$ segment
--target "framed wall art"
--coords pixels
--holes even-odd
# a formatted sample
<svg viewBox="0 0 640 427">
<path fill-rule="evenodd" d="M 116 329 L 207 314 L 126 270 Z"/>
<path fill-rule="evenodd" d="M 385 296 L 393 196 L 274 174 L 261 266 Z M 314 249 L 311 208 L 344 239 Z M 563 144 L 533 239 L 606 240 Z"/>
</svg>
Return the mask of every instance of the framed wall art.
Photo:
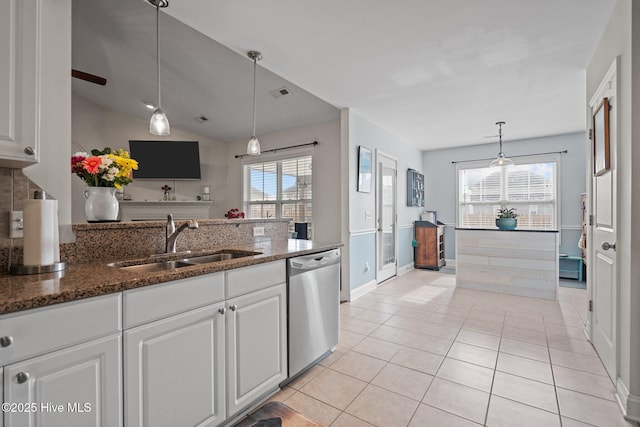
<svg viewBox="0 0 640 427">
<path fill-rule="evenodd" d="M 604 98 L 593 115 L 592 133 L 593 143 L 593 154 L 594 176 L 599 176 L 610 170 L 610 140 L 609 117 L 609 112 L 610 108 L 608 98 Z"/>
<path fill-rule="evenodd" d="M 372 171 L 372 151 L 364 146 L 358 146 L 358 169 L 357 192 L 371 193 Z"/>
<path fill-rule="evenodd" d="M 417 206 L 421 207 L 424 206 L 424 175 L 413 169 L 408 169 L 407 176 L 407 206 Z"/>
</svg>

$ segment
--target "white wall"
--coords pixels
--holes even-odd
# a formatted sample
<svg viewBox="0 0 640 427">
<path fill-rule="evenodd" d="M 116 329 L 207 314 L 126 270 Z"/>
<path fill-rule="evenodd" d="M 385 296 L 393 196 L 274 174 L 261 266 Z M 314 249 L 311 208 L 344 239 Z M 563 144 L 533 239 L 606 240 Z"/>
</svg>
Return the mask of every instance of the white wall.
<svg viewBox="0 0 640 427">
<path fill-rule="evenodd" d="M 177 200 L 195 200 L 205 185 L 210 186 L 213 202 L 210 212 L 211 218 L 221 218 L 227 210 L 227 188 L 226 184 L 228 161 L 228 144 L 205 137 L 181 131 L 172 126 L 171 135 L 166 137 L 159 137 L 148 133 L 148 121 L 127 114 L 105 109 L 73 93 L 72 100 L 72 142 L 71 153 L 107 147 L 128 149 L 128 140 L 199 140 L 202 179 L 194 181 L 152 180 L 136 180 L 125 188 L 125 193 L 131 195 L 133 200 L 161 200 L 163 193 L 161 187 L 166 184 L 175 189 Z M 83 190 L 86 185 L 80 178 L 73 176 L 71 180 L 72 204 L 72 222 L 85 222 Z M 69 154 L 65 153 L 63 165 L 69 163 Z"/>
<path fill-rule="evenodd" d="M 422 172 L 422 161 L 421 152 L 353 111 L 344 109 L 342 115 L 345 128 L 342 136 L 349 141 L 343 143 L 348 151 L 349 208 L 344 214 L 349 220 L 348 236 L 343 235 L 343 240 L 348 239 L 348 269 L 343 276 L 343 281 L 349 280 L 347 288 L 353 290 L 375 281 L 376 263 L 375 230 L 376 197 L 375 188 L 376 176 L 375 172 L 376 166 L 373 167 L 372 188 L 371 193 L 357 192 L 358 148 L 361 145 L 374 151 L 374 163 L 376 149 L 397 159 L 397 190 L 398 236 L 397 243 L 399 248 L 410 247 L 413 234 L 412 223 L 419 218 L 419 214 L 424 208 L 407 207 L 406 185 L 407 181 L 407 169 L 411 168 Z"/>
<path fill-rule="evenodd" d="M 318 124 L 258 135 L 262 151 L 318 141 L 318 145 L 312 148 L 304 148 L 278 152 L 277 155 L 310 152 L 313 156 L 313 218 L 314 240 L 328 242 L 340 242 L 341 206 L 341 183 L 342 175 L 340 167 L 341 156 L 340 135 L 340 120 L 334 120 Z M 233 157 L 246 153 L 247 139 L 234 142 L 229 145 L 229 153 L 227 157 L 229 166 L 226 179 L 228 191 L 225 211 L 230 208 L 242 206 L 242 160 Z M 269 154 L 260 156 L 268 160 Z"/>
<path fill-rule="evenodd" d="M 40 116 L 31 119 L 39 121 L 40 144 L 39 163 L 24 169 L 24 174 L 58 201 L 59 209 L 60 237 L 61 242 L 70 242 L 73 238 L 70 226 L 72 222 L 71 205 L 71 177 L 68 169 L 61 166 L 69 164 L 69 151 L 71 136 L 71 78 L 70 74 L 71 62 L 71 0 L 42 1 L 40 28 L 41 58 L 39 78 L 40 92 Z"/>
<path fill-rule="evenodd" d="M 618 326 L 618 372 L 617 384 L 618 394 L 628 415 L 640 421 L 640 327 L 640 266 L 637 262 L 640 258 L 640 224 L 637 220 L 637 214 L 640 210 L 640 170 L 637 166 L 640 161 L 640 89 L 640 1 L 619 0 L 613 11 L 604 33 L 587 67 L 587 99 L 591 99 L 604 76 L 616 57 L 620 57 L 618 82 L 620 98 L 619 108 L 620 120 L 618 125 L 617 166 L 618 201 L 617 210 L 617 248 Z M 627 399 L 625 387 L 630 394 Z"/>
</svg>

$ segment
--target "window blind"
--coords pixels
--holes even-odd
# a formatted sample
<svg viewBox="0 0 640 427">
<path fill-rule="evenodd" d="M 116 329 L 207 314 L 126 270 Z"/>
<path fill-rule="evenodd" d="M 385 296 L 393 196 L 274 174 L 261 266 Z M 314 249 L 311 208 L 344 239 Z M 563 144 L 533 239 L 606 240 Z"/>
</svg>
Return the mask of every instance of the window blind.
<svg viewBox="0 0 640 427">
<path fill-rule="evenodd" d="M 309 230 L 311 230 L 312 214 L 312 155 L 301 156 L 248 164 L 243 165 L 243 197 L 248 218 L 293 218 L 293 222 L 303 222 L 310 223 Z"/>
<path fill-rule="evenodd" d="M 500 208 L 515 208 L 518 214 L 518 229 L 558 229 L 558 156 L 547 156 L 517 161 L 515 165 L 493 168 L 471 164 L 467 165 L 458 165 L 458 226 L 472 228 L 495 228 L 495 219 Z"/>
</svg>

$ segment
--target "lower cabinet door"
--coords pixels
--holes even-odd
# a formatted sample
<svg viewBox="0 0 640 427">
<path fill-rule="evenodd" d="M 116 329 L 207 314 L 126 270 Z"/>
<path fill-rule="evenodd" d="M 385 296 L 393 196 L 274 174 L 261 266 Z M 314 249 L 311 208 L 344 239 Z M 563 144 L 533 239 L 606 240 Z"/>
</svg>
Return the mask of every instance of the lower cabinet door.
<svg viewBox="0 0 640 427">
<path fill-rule="evenodd" d="M 286 378 L 287 368 L 286 301 L 286 285 L 282 284 L 232 299 L 228 301 L 227 322 L 227 392 L 228 416 L 230 417 L 266 393 L 274 389 Z"/>
<path fill-rule="evenodd" d="M 124 332 L 125 423 L 126 427 L 148 427 L 215 426 L 225 421 L 224 334 L 224 303 L 219 303 L 140 326 Z"/>
<path fill-rule="evenodd" d="M 122 426 L 121 357 L 121 336 L 119 334 L 70 347 L 4 367 L 4 400 L 8 405 L 3 408 L 6 427 L 34 427 L 39 426 L 72 427 L 110 427 Z"/>
</svg>

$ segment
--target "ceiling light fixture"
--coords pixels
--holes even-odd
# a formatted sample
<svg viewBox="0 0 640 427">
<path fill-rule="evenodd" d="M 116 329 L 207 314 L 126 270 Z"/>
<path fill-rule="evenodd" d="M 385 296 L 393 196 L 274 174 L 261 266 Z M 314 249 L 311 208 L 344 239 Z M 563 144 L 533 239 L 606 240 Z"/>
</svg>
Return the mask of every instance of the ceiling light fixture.
<svg viewBox="0 0 640 427">
<path fill-rule="evenodd" d="M 497 158 L 491 161 L 489 165 L 490 167 L 501 166 L 506 166 L 515 164 L 511 159 L 505 156 L 502 150 L 502 126 L 507 123 L 503 121 L 495 122 L 499 127 L 498 138 L 499 136 L 499 152 Z"/>
<path fill-rule="evenodd" d="M 257 61 L 262 59 L 262 53 L 255 51 L 248 51 L 248 57 L 254 61 L 254 67 L 253 74 L 254 78 L 253 83 L 253 133 L 248 143 L 247 148 L 247 155 L 260 155 L 261 151 L 259 142 L 256 136 L 256 77 Z"/>
<path fill-rule="evenodd" d="M 159 8 L 164 8 L 169 6 L 169 0 L 147 0 L 156 7 L 156 45 L 157 67 L 157 82 L 158 104 L 151 117 L 149 130 L 151 134 L 162 136 L 170 134 L 170 127 L 168 119 L 161 107 L 161 94 L 160 71 L 159 37 Z"/>
</svg>

